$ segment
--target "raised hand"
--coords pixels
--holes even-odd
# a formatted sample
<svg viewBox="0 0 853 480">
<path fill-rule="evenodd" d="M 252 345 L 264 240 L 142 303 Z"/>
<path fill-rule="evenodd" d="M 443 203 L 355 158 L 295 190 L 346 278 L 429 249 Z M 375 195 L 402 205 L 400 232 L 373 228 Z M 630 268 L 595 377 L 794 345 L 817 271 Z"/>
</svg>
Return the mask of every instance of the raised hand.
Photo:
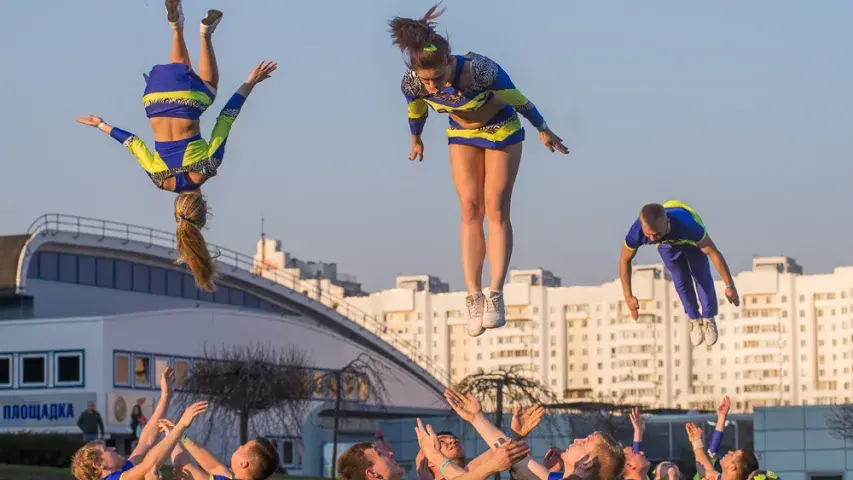
<svg viewBox="0 0 853 480">
<path fill-rule="evenodd" d="M 464 396 L 453 390 L 449 389 L 445 391 L 445 397 L 453 410 L 464 420 L 468 422 L 472 422 L 476 416 L 482 412 L 482 408 L 480 402 L 472 395 L 470 393 Z"/>
<path fill-rule="evenodd" d="M 731 405 L 731 400 L 729 396 L 724 396 L 717 408 L 717 412 L 718 418 L 724 418 L 728 415 Z"/>
<path fill-rule="evenodd" d="M 488 466 L 491 473 L 500 473 L 508 470 L 516 463 L 528 456 L 530 452 L 529 446 L 523 442 L 510 441 L 495 449 L 491 449 L 486 453 L 490 456 L 484 461 L 484 465 Z"/>
<path fill-rule="evenodd" d="M 187 408 L 181 417 L 177 424 L 185 428 L 189 428 L 192 424 L 193 420 L 198 416 L 206 412 L 208 403 L 203 401 L 204 402 L 198 402 L 191 405 Z"/>
<path fill-rule="evenodd" d="M 440 443 L 439 439 L 431 425 L 424 426 L 422 420 L 418 417 L 415 430 L 419 446 L 425 457 L 431 461 L 433 461 L 436 457 L 441 455 L 440 450 Z"/>
<path fill-rule="evenodd" d="M 545 129 L 539 132 L 540 141 L 552 152 L 557 151 L 564 154 L 568 154 L 569 152 L 568 148 L 562 143 L 562 139 L 551 131 L 549 128 L 545 128 Z"/>
<path fill-rule="evenodd" d="M 635 438 L 637 434 L 641 439 L 645 429 L 645 419 L 641 414 L 640 409 L 635 407 L 631 410 L 630 414 L 630 418 L 635 434 Z"/>
<path fill-rule="evenodd" d="M 97 127 L 101 123 L 103 122 L 103 118 L 99 117 L 91 114 L 85 117 L 77 117 L 76 120 L 79 123 L 89 126 L 93 127 Z"/>
<path fill-rule="evenodd" d="M 175 372 L 173 368 L 169 367 L 164 370 L 161 376 L 160 382 L 161 392 L 162 397 L 171 397 L 173 393 L 173 388 L 175 380 Z"/>
<path fill-rule="evenodd" d="M 691 443 L 698 441 L 702 442 L 703 433 L 702 429 L 694 423 L 686 423 L 685 427 L 688 437 Z"/>
<path fill-rule="evenodd" d="M 536 404 L 523 411 L 521 406 L 517 406 L 514 410 L 511 425 L 511 430 L 516 439 L 522 439 L 527 437 L 531 431 L 535 429 L 542 420 L 544 412 L 542 405 Z"/>
<path fill-rule="evenodd" d="M 277 68 L 277 63 L 269 61 L 262 61 L 252 70 L 246 82 L 251 85 L 256 85 L 271 77 L 271 75 Z"/>
<path fill-rule="evenodd" d="M 157 424 L 158 430 L 164 435 L 168 435 L 173 428 L 175 427 L 174 423 L 167 419 L 160 419 Z"/>
</svg>

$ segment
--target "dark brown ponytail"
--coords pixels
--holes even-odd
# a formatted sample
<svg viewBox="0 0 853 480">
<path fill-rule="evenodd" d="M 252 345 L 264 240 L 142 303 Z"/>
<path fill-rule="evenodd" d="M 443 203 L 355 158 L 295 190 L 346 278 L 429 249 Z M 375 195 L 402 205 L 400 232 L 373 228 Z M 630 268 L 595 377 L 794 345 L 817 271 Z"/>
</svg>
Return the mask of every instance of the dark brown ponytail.
<svg viewBox="0 0 853 480">
<path fill-rule="evenodd" d="M 435 31 L 435 20 L 445 12 L 445 8 L 438 9 L 441 4 L 437 3 L 419 20 L 409 18 L 395 17 L 389 22 L 390 31 L 394 45 L 398 46 L 402 51 L 408 53 L 407 67 L 414 69 L 431 69 L 438 68 L 446 64 L 450 55 L 450 45 L 447 39 Z"/>
</svg>

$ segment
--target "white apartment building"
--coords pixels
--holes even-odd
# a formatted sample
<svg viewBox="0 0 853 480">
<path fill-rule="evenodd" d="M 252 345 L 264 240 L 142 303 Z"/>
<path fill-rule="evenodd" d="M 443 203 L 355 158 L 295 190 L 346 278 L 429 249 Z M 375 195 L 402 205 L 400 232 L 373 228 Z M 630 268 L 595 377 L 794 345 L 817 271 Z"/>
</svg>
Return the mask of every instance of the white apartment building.
<svg viewBox="0 0 853 480">
<path fill-rule="evenodd" d="M 800 266 L 790 257 L 755 257 L 752 270 L 735 275 L 741 302 L 740 308 L 726 302 L 723 283 L 717 281 L 719 341 L 714 347 L 691 347 L 684 311 L 664 265 L 634 266 L 633 289 L 641 304 L 641 318 L 634 322 L 625 306 L 619 279 L 601 285 L 563 287 L 552 273 L 542 269 L 511 271 L 504 292 L 508 324 L 474 339 L 466 334 L 465 292 L 447 292 L 446 284 L 429 275 L 397 277 L 397 288 L 346 299 L 350 306 L 385 323 L 386 335 L 405 340 L 407 356 L 429 361 L 432 372 L 446 371 L 443 381 L 453 383 L 476 371 L 522 366 L 565 399 L 587 399 L 605 395 L 655 407 L 688 408 L 713 408 L 724 393 L 732 396 L 735 411 L 750 411 L 757 406 L 825 404 L 853 400 L 853 267 L 837 267 L 833 273 L 804 275 Z"/>
</svg>

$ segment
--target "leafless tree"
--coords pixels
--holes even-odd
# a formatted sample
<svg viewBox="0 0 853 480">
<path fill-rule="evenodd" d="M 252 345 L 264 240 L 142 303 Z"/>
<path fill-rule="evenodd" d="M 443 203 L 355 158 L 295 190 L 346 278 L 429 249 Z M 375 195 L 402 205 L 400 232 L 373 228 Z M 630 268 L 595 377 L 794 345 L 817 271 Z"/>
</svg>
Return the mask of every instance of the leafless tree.
<svg viewBox="0 0 853 480">
<path fill-rule="evenodd" d="M 839 439 L 849 440 L 853 440 L 853 404 L 843 404 L 839 405 L 833 405 L 830 411 L 826 416 L 827 425 L 833 436 Z"/>
<path fill-rule="evenodd" d="M 480 402 L 484 410 L 494 412 L 496 416 L 495 423 L 498 428 L 502 428 L 503 420 L 503 413 L 517 406 L 526 407 L 535 404 L 553 404 L 556 400 L 556 396 L 551 389 L 541 382 L 534 379 L 535 372 L 519 367 L 513 367 L 507 370 L 501 369 L 485 372 L 480 372 L 472 374 L 464 378 L 454 386 L 454 390 L 464 394 L 472 393 Z"/>
<path fill-rule="evenodd" d="M 203 400 L 209 403 L 204 442 L 216 435 L 222 435 L 236 423 L 239 423 L 240 444 L 248 442 L 249 431 L 275 431 L 297 436 L 301 435 L 301 426 L 309 406 L 312 389 L 312 379 L 310 363 L 306 352 L 294 345 L 280 350 L 268 345 L 258 344 L 254 345 L 234 345 L 217 348 L 205 347 L 201 358 L 194 362 L 183 389 L 178 397 L 184 405 Z"/>
<path fill-rule="evenodd" d="M 342 407 L 348 402 L 366 403 L 383 409 L 389 395 L 384 380 L 394 378 L 392 371 L 381 361 L 363 352 L 352 361 L 338 369 L 327 370 L 323 373 L 316 373 L 312 383 L 315 392 L 325 397 L 327 404 L 334 405 L 333 416 L 333 450 L 331 458 L 337 459 L 337 452 L 339 428 Z M 335 479 L 336 473 L 335 462 L 332 462 L 330 476 Z"/>
</svg>

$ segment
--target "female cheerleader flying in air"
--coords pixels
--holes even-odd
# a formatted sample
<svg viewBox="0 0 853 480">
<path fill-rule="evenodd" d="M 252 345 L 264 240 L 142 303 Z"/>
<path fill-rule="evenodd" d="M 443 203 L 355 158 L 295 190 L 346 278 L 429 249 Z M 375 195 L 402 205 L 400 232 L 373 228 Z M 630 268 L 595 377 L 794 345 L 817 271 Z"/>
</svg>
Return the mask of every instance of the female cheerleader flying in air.
<svg viewBox="0 0 853 480">
<path fill-rule="evenodd" d="M 132 133 L 107 124 L 99 117 L 92 115 L 76 119 L 80 123 L 97 128 L 106 133 L 129 149 L 158 188 L 178 193 L 174 203 L 177 226 L 176 234 L 179 262 L 186 262 L 198 286 L 207 291 L 213 291 L 216 274 L 215 266 L 202 234 L 207 220 L 208 207 L 200 189 L 203 183 L 215 175 L 222 162 L 228 134 L 246 99 L 257 84 L 268 78 L 278 66 L 272 62 L 262 62 L 254 68 L 247 79 L 225 105 L 217 119 L 209 143 L 201 137 L 199 118 L 215 99 L 219 78 L 211 37 L 223 14 L 216 10 L 210 10 L 201 22 L 201 51 L 198 74 L 193 71 L 183 34 L 184 17 L 180 0 L 166 0 L 167 17 L 173 31 L 171 63 L 154 66 L 146 78 L 146 86 L 143 101 L 155 138 L 155 153 L 151 153 L 142 140 Z"/>
<path fill-rule="evenodd" d="M 449 113 L 448 139 L 452 174 L 460 205 L 462 265 L 468 294 L 466 300 L 468 311 L 467 333 L 477 337 L 488 328 L 497 328 L 506 324 L 502 291 L 511 255 L 513 234 L 509 216 L 512 190 L 520 163 L 525 133 L 517 114 L 521 113 L 538 131 L 541 142 L 551 151 L 568 152 L 561 139 L 551 131 L 535 106 L 518 90 L 502 67 L 488 57 L 470 52 L 465 55 L 452 55 L 448 40 L 434 31 L 435 20 L 445 11 L 435 4 L 420 20 L 396 17 L 389 22 L 393 43 L 409 56 L 406 62 L 409 69 L 403 77 L 402 90 L 408 104 L 408 114 L 412 145 L 409 159 L 422 161 L 424 148 L 421 138 L 429 107 L 440 113 Z M 484 217 L 488 224 L 488 248 L 491 279 L 487 296 L 482 293 L 482 272 L 486 249 L 483 227 Z"/>
</svg>

